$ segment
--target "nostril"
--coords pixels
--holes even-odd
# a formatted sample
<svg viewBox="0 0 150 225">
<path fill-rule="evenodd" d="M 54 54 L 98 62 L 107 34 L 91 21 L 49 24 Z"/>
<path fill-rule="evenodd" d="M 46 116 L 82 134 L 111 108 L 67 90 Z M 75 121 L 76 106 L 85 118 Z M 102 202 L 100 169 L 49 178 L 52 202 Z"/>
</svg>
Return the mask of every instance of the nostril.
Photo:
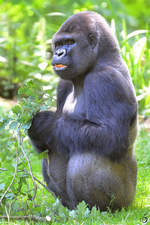
<svg viewBox="0 0 150 225">
<path fill-rule="evenodd" d="M 61 56 L 65 56 L 66 54 L 66 49 L 58 49 L 55 54 L 60 57 Z"/>
<path fill-rule="evenodd" d="M 64 55 L 63 54 L 63 52 L 59 52 L 58 56 Z"/>
</svg>

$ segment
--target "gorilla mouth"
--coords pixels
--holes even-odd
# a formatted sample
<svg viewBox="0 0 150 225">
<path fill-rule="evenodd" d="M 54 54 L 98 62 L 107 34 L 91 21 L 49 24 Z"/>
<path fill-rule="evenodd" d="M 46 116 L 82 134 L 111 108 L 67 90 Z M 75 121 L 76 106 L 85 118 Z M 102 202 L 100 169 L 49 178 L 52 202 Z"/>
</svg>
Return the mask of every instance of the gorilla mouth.
<svg viewBox="0 0 150 225">
<path fill-rule="evenodd" d="M 67 65 L 61 64 L 54 64 L 54 68 L 57 69 L 63 69 L 67 68 Z"/>
</svg>

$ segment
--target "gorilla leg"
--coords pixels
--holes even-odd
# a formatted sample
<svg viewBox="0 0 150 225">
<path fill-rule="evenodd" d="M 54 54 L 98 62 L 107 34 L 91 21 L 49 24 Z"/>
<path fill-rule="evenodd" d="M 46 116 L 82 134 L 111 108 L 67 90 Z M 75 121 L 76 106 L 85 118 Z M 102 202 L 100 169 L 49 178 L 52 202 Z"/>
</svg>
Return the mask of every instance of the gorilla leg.
<svg viewBox="0 0 150 225">
<path fill-rule="evenodd" d="M 66 192 L 66 173 L 67 159 L 63 158 L 61 155 L 54 153 L 49 153 L 48 157 L 48 161 L 47 159 L 43 159 L 42 162 L 42 172 L 44 179 L 44 180 L 47 184 L 48 187 L 51 192 L 53 192 L 56 197 L 60 197 L 61 200 L 63 205 L 69 207 L 69 200 L 68 196 Z"/>
<path fill-rule="evenodd" d="M 72 203 L 72 207 L 75 208 L 77 204 L 83 200 L 88 204 L 89 208 L 91 208 L 95 205 L 98 208 L 103 211 L 109 208 L 113 210 L 117 209 L 121 209 L 121 207 L 128 207 L 134 197 L 136 182 L 132 179 L 136 172 L 136 162 L 134 167 L 135 168 L 130 168 L 130 162 L 126 162 L 127 167 L 123 162 L 123 164 L 111 162 L 99 156 L 94 155 L 87 153 L 85 154 L 77 154 L 73 156 L 70 160 L 68 164 L 67 181 L 67 191 Z M 127 171 L 133 169 L 133 172 Z"/>
</svg>

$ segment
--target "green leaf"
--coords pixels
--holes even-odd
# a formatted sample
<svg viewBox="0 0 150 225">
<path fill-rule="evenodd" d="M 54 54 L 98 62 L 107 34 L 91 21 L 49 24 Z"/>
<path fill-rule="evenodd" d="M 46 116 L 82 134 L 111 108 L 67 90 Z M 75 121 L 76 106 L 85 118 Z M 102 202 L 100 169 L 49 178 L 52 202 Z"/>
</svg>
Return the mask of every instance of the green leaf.
<svg viewBox="0 0 150 225">
<path fill-rule="evenodd" d="M 30 128 L 31 124 L 32 123 L 28 123 L 24 124 L 20 127 L 26 130 Z"/>
<path fill-rule="evenodd" d="M 10 129 L 14 129 L 18 128 L 19 124 L 18 125 L 18 121 L 14 121 L 10 123 L 9 127 Z"/>
<path fill-rule="evenodd" d="M 13 193 L 7 193 L 5 196 L 5 198 L 9 199 L 13 199 L 14 195 Z"/>
<path fill-rule="evenodd" d="M 12 108 L 13 113 L 18 114 L 22 112 L 22 107 L 21 109 L 20 105 L 17 105 Z"/>
<path fill-rule="evenodd" d="M 0 191 L 4 189 L 5 185 L 3 182 L 1 185 L 0 183 Z"/>
<path fill-rule="evenodd" d="M 46 150 L 46 151 L 39 154 L 38 155 L 39 160 L 40 159 L 47 158 L 48 150 Z"/>
</svg>

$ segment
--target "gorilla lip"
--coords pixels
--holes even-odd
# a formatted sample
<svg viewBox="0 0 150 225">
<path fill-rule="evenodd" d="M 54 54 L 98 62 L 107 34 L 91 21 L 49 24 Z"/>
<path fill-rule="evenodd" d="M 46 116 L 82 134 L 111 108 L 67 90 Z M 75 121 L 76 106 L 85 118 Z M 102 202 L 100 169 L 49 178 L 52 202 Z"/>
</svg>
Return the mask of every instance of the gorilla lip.
<svg viewBox="0 0 150 225">
<path fill-rule="evenodd" d="M 60 64 L 54 64 L 54 67 L 57 69 L 65 69 L 67 66 L 68 65 Z"/>
</svg>

